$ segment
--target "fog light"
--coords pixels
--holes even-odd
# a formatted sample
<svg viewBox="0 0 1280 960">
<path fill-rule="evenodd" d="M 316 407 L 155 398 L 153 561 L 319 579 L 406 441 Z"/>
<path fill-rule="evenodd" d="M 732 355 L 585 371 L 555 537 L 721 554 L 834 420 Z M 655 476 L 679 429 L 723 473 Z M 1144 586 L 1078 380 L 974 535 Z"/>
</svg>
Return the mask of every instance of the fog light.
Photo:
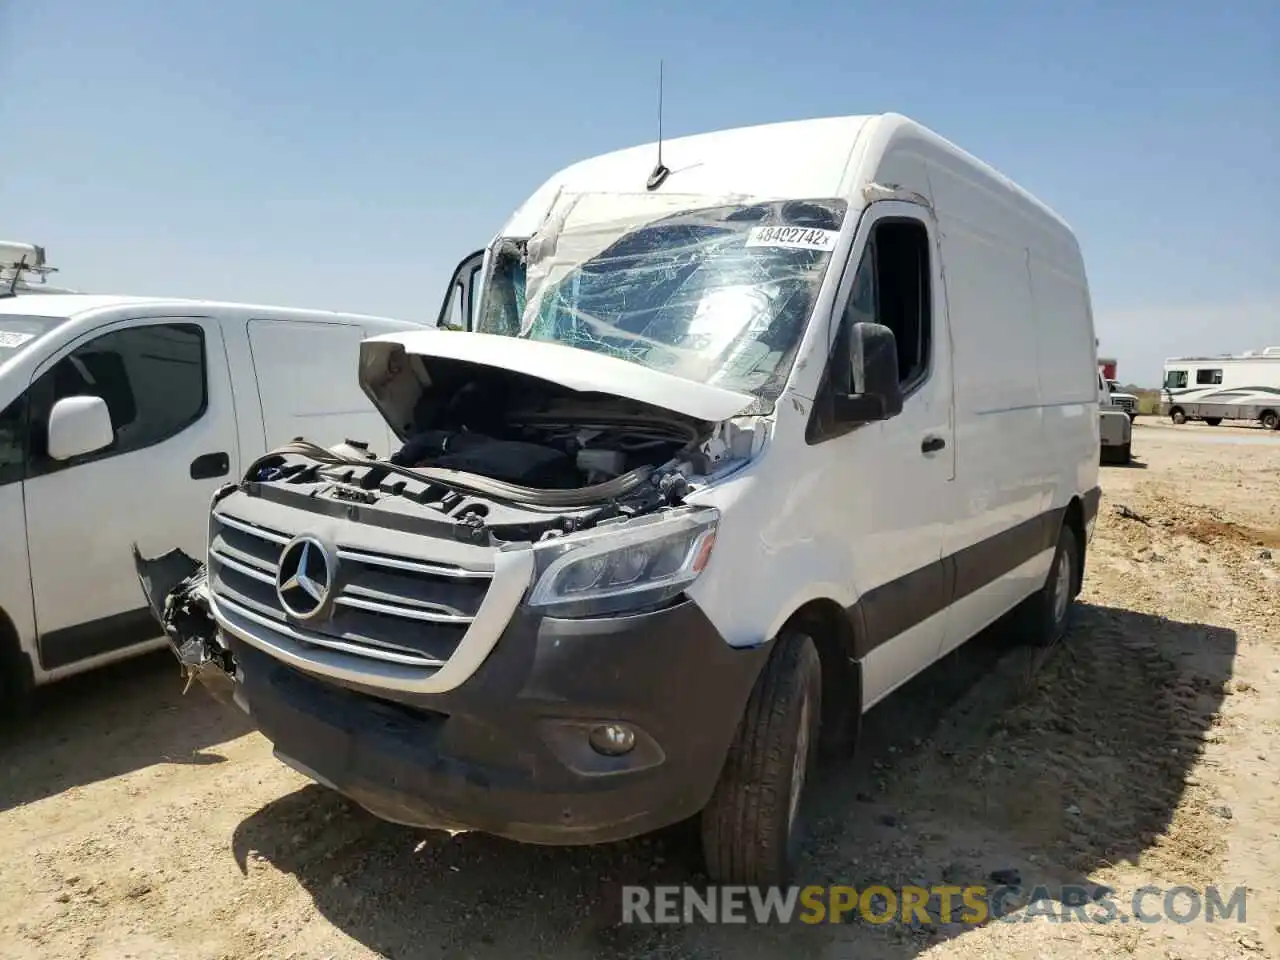
<svg viewBox="0 0 1280 960">
<path fill-rule="evenodd" d="M 606 756 L 621 756 L 631 751 L 635 747 L 636 739 L 635 732 L 625 725 L 617 724 L 604 724 L 592 728 L 589 734 L 589 743 L 596 752 Z"/>
</svg>

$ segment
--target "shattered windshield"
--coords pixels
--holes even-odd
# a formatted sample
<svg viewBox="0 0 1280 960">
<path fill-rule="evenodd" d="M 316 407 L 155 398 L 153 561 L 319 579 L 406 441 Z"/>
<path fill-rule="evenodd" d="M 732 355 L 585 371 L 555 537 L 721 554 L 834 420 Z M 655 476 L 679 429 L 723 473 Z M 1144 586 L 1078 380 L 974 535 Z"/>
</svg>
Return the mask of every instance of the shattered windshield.
<svg viewBox="0 0 1280 960">
<path fill-rule="evenodd" d="M 685 378 L 753 394 L 771 402 L 784 384 L 827 267 L 847 208 L 842 200 L 757 200 L 584 194 L 560 198 L 543 228 L 526 242 L 502 240 L 495 245 L 476 330 L 551 342 L 607 354 Z"/>
</svg>

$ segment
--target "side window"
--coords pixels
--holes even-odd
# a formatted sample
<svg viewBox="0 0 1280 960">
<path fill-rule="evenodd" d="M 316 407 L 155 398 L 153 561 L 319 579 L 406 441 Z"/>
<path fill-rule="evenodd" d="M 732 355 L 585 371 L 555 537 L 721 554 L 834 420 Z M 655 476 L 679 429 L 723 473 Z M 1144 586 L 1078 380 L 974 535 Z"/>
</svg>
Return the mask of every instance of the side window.
<svg viewBox="0 0 1280 960">
<path fill-rule="evenodd" d="M 849 332 L 855 323 L 876 322 L 875 281 L 875 242 L 869 242 L 857 268 L 850 293 L 843 312 L 837 349 L 847 354 L 849 347 Z M 852 371 L 849 363 L 840 362 L 832 366 L 834 380 L 832 385 L 837 393 L 848 394 L 853 392 Z"/>
<path fill-rule="evenodd" d="M 106 403 L 117 439 L 108 449 L 85 458 L 91 461 L 148 447 L 176 435 L 203 415 L 207 406 L 207 378 L 203 331 L 197 324 L 175 323 L 133 327 L 108 333 L 81 346 L 55 364 L 33 384 L 30 392 L 32 411 L 29 450 L 33 471 L 47 470 L 51 465 L 47 457 L 47 420 L 54 403 L 66 397 L 88 395 L 101 397 Z"/>
<path fill-rule="evenodd" d="M 7 406 L 0 414 L 0 485 L 16 482 L 23 479 L 25 458 L 25 442 L 26 400 L 25 395 L 20 395 Z"/>
<path fill-rule="evenodd" d="M 931 357 L 932 336 L 929 247 L 927 230 L 922 223 L 904 220 L 879 223 L 875 229 L 876 253 L 876 301 L 878 322 L 890 328 L 896 336 L 899 364 L 899 380 L 908 388 L 927 376 Z"/>
<path fill-rule="evenodd" d="M 1165 387 L 1168 389 L 1178 389 L 1185 388 L 1188 383 L 1188 376 L 1187 371 L 1181 370 L 1170 370 L 1166 376 Z"/>
<path fill-rule="evenodd" d="M 921 222 L 909 220 L 885 220 L 875 225 L 856 274 L 852 290 L 843 315 L 842 326 L 846 330 L 851 323 L 873 321 L 888 327 L 895 335 L 899 365 L 899 380 L 908 391 L 928 374 L 932 350 L 931 279 L 928 232 Z"/>
<path fill-rule="evenodd" d="M 1198 369 L 1196 372 L 1196 381 L 1197 385 L 1217 385 L 1222 383 L 1223 375 L 1222 369 Z"/>
</svg>

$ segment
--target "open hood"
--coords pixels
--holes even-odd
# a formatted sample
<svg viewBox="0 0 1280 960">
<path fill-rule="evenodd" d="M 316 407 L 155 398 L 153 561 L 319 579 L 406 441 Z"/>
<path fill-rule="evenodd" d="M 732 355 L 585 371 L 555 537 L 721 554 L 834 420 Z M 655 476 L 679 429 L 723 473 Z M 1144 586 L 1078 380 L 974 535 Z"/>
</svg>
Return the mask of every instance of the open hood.
<svg viewBox="0 0 1280 960">
<path fill-rule="evenodd" d="M 360 381 L 363 389 L 397 433 L 403 437 L 416 403 L 430 382 L 421 363 L 414 363 L 412 357 L 437 358 L 486 366 L 535 377 L 572 390 L 587 393 L 604 393 L 663 409 L 704 422 L 717 423 L 742 413 L 757 401 L 749 394 L 685 379 L 618 358 L 560 344 L 491 334 L 425 329 L 380 335 L 361 342 Z"/>
</svg>

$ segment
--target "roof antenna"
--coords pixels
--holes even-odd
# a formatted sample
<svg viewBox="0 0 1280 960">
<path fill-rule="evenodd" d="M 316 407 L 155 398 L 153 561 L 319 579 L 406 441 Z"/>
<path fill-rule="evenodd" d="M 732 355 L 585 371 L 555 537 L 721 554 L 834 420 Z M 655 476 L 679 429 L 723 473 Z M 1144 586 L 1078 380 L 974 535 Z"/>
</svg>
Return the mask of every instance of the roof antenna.
<svg viewBox="0 0 1280 960">
<path fill-rule="evenodd" d="M 13 265 L 13 275 L 7 291 L 3 295 L 6 297 L 12 297 L 16 296 L 16 288 L 23 272 L 27 265 L 25 253 L 17 263 Z"/>
<path fill-rule="evenodd" d="M 646 188 L 651 191 L 661 186 L 671 172 L 662 162 L 662 131 L 663 109 L 663 62 L 660 58 L 659 67 L 658 104 L 658 124 L 657 163 L 647 180 Z"/>
</svg>

